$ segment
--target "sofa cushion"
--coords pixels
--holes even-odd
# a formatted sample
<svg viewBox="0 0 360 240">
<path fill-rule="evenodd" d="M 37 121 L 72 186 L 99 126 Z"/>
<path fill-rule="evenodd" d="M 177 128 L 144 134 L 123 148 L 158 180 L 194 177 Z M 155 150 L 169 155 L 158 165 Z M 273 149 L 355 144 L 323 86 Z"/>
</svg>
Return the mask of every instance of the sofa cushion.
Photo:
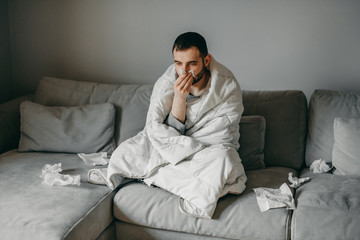
<svg viewBox="0 0 360 240">
<path fill-rule="evenodd" d="M 329 173 L 315 174 L 306 168 L 300 177 L 309 177 L 312 179 L 298 188 L 296 192 L 296 200 L 297 208 L 293 215 L 292 226 L 292 240 L 317 240 L 322 239 L 326 240 L 349 239 L 359 239 L 360 233 L 360 177 L 334 175 Z"/>
<path fill-rule="evenodd" d="M 120 221 L 116 221 L 115 224 L 116 232 L 121 234 L 116 234 L 116 240 L 142 240 L 146 239 L 159 240 L 230 240 L 224 238 L 212 237 L 204 235 L 200 235 L 187 233 L 174 231 L 170 231 L 148 227 L 141 226 L 127 223 Z"/>
<path fill-rule="evenodd" d="M 260 116 L 245 116 L 241 118 L 240 127 L 240 137 L 239 139 L 240 147 L 238 150 L 238 152 L 242 161 L 243 166 L 246 171 L 260 169 L 265 168 L 264 157 L 265 133 L 266 124 L 264 117 Z"/>
<path fill-rule="evenodd" d="M 333 127 L 334 119 L 338 117 L 347 118 L 360 118 L 360 91 L 343 91 L 321 90 L 316 90 L 311 97 L 309 105 L 309 115 L 308 134 L 306 144 L 306 165 L 309 167 L 314 160 L 321 159 L 328 163 L 332 163 L 332 153 L 334 142 L 334 134 Z"/>
<path fill-rule="evenodd" d="M 217 207 L 212 219 L 204 219 L 196 218 L 180 212 L 178 205 L 178 197 L 160 188 L 150 187 L 140 182 L 133 182 L 125 186 L 119 190 L 114 199 L 114 216 L 120 221 L 153 228 L 201 235 L 234 239 L 261 239 L 272 240 L 287 239 L 289 219 L 292 213 L 284 208 L 274 209 L 261 213 L 257 203 L 255 194 L 252 189 L 258 187 L 262 187 L 279 188 L 282 183 L 287 182 L 288 173 L 295 171 L 288 168 L 268 168 L 266 169 L 257 170 L 247 172 L 248 181 L 246 190 L 241 195 L 227 195 L 219 200 Z"/>
<path fill-rule="evenodd" d="M 265 146 L 264 150 L 265 166 L 279 166 L 288 167 L 300 170 L 304 163 L 305 143 L 307 124 L 307 103 L 306 98 L 303 92 L 294 90 L 289 91 L 243 91 L 243 97 L 244 111 L 243 116 L 254 115 L 260 115 L 264 117 L 266 122 Z"/>
<path fill-rule="evenodd" d="M 335 141 L 333 149 L 333 154 L 332 158 L 333 166 L 337 169 L 333 174 L 346 175 L 355 175 L 360 176 L 360 150 L 359 146 L 360 140 L 360 119 L 350 119 L 336 118 L 334 121 L 334 135 Z"/>
<path fill-rule="evenodd" d="M 20 153 L 15 150 L 0 155 L 0 233 L 1 239 L 42 239 L 46 240 L 75 239 L 94 239 L 101 234 L 113 220 L 112 211 L 112 201 L 114 194 L 108 187 L 99 185 L 94 185 L 87 182 L 87 173 L 89 169 L 76 154 L 45 153 L 35 152 L 30 152 Z M 40 177 L 42 167 L 46 164 L 54 164 L 62 162 L 63 174 L 79 174 L 81 178 L 81 186 L 59 186 L 50 188 L 41 184 L 42 180 Z"/>
<path fill-rule="evenodd" d="M 0 105 L 0 130 L 1 128 L 0 135 L 0 153 L 13 149 L 18 147 L 20 136 L 20 110 L 19 112 L 21 102 L 28 100 L 32 100 L 34 96 L 30 95 L 26 95 L 1 104 Z"/>
<path fill-rule="evenodd" d="M 60 106 L 76 106 L 88 104 L 106 103 L 110 103 L 114 105 L 116 109 L 115 134 L 115 139 L 117 145 L 128 138 L 134 136 L 144 128 L 146 119 L 147 111 L 149 105 L 149 101 L 152 90 L 152 85 L 124 85 L 74 81 L 48 77 L 44 77 L 40 82 L 35 94 L 34 101 L 43 105 Z"/>
<path fill-rule="evenodd" d="M 18 151 L 40 151 L 55 152 L 78 153 L 92 153 L 102 151 L 112 152 L 115 148 L 114 135 L 115 108 L 111 104 L 107 103 L 90 105 L 86 105 L 75 107 L 55 107 L 45 106 L 28 101 L 23 101 L 20 106 L 21 124 L 21 136 Z"/>
</svg>

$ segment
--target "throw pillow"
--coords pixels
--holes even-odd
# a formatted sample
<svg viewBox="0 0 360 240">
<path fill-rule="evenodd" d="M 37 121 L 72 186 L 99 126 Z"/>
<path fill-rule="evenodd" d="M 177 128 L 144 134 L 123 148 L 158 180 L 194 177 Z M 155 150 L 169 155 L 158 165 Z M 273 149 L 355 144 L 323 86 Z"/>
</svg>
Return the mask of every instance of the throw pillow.
<svg viewBox="0 0 360 240">
<path fill-rule="evenodd" d="M 53 152 L 76 153 L 93 153 L 103 151 L 111 152 L 115 149 L 114 134 L 114 124 L 116 111 L 113 105 L 108 103 L 100 104 L 78 106 L 70 107 L 63 107 L 45 106 L 28 101 L 23 101 L 20 106 L 21 124 L 20 130 L 21 134 L 18 151 L 22 152 L 27 151 L 40 151 Z"/>
<path fill-rule="evenodd" d="M 316 160 L 321 159 L 328 163 L 332 163 L 332 154 L 334 143 L 334 132 L 333 127 L 335 118 L 339 117 L 344 118 L 360 118 L 360 91 L 344 91 L 322 90 L 316 90 L 311 97 L 309 107 L 309 114 L 308 131 L 306 143 L 306 164 L 308 167 Z"/>
<path fill-rule="evenodd" d="M 304 160 L 306 132 L 307 127 L 306 123 L 307 115 L 307 103 L 305 94 L 301 91 L 294 90 L 280 91 L 255 91 L 243 90 L 243 101 L 244 109 L 243 116 L 259 115 L 264 117 L 266 120 L 266 131 L 265 140 L 266 144 L 264 148 L 264 161 L 267 167 L 278 166 L 292 168 L 298 170 L 302 169 Z"/>
<path fill-rule="evenodd" d="M 360 176 L 360 150 L 359 146 L 360 140 L 360 119 L 351 118 L 347 119 L 343 118 L 336 118 L 334 121 L 334 137 L 335 141 L 333 149 L 332 158 L 333 166 L 337 169 L 333 174 L 344 175 L 355 175 Z"/>
<path fill-rule="evenodd" d="M 242 116 L 240 124 L 240 137 L 239 141 L 240 145 L 238 152 L 242 161 L 245 171 L 261 169 L 265 168 L 264 157 L 265 135 L 265 118 L 261 116 Z"/>
</svg>

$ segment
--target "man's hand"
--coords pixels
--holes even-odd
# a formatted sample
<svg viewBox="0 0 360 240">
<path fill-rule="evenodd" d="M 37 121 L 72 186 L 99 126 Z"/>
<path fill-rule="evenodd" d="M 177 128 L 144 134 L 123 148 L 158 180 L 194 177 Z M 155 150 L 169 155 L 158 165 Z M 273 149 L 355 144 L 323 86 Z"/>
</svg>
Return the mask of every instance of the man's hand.
<svg viewBox="0 0 360 240">
<path fill-rule="evenodd" d="M 191 85 L 192 87 L 193 77 L 191 73 L 185 73 L 181 75 L 180 75 L 176 81 L 175 80 L 174 86 L 175 98 L 182 98 L 186 100 L 186 98 L 188 95 L 190 91 L 190 89 Z"/>
<path fill-rule="evenodd" d="M 171 112 L 176 119 L 183 123 L 185 122 L 186 106 L 186 99 L 190 91 L 190 87 L 192 86 L 193 78 L 192 74 L 190 73 L 185 73 L 180 75 L 174 84 L 174 97 L 172 105 L 172 108 Z"/>
</svg>

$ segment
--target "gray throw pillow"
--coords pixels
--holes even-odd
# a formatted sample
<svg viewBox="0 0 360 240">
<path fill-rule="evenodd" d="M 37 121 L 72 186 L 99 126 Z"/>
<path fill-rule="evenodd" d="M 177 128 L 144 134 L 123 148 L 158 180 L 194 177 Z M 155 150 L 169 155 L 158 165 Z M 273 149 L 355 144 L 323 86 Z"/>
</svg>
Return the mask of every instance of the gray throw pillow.
<svg viewBox="0 0 360 240">
<path fill-rule="evenodd" d="M 22 152 L 27 151 L 62 152 L 67 153 L 93 153 L 101 151 L 106 151 L 110 153 L 114 150 L 115 146 L 114 135 L 114 124 L 116 111 L 113 105 L 109 103 L 68 107 L 63 107 L 45 106 L 28 101 L 23 101 L 20 106 L 21 124 L 20 129 L 21 133 L 18 151 Z"/>
<path fill-rule="evenodd" d="M 250 116 L 259 115 L 264 117 L 266 121 L 266 128 L 264 154 L 264 160 L 266 167 L 286 167 L 298 170 L 302 169 L 304 160 L 307 123 L 307 101 L 304 93 L 296 90 L 280 91 L 255 91 L 243 90 L 243 99 L 244 111 L 243 116 Z"/>
<path fill-rule="evenodd" d="M 322 90 L 316 90 L 311 97 L 309 105 L 309 116 L 308 131 L 306 143 L 306 164 L 308 167 L 316 160 L 321 159 L 328 163 L 332 163 L 332 154 L 334 143 L 334 132 L 333 127 L 335 118 L 339 117 L 344 118 L 360 118 L 360 91 L 344 91 Z"/>
<path fill-rule="evenodd" d="M 41 78 L 41 80 L 35 94 L 34 102 L 44 105 L 53 106 L 74 106 L 90 104 L 97 104 L 107 102 L 113 104 L 116 109 L 115 128 L 115 140 L 117 145 L 129 138 L 134 136 L 144 128 L 153 85 L 130 84 L 132 85 L 122 84 L 112 84 L 89 82 L 84 82 L 48 77 Z"/>
<path fill-rule="evenodd" d="M 264 157 L 265 136 L 265 132 L 266 128 L 265 118 L 261 116 L 242 116 L 240 124 L 240 137 L 239 141 L 240 145 L 238 152 L 242 161 L 245 171 L 261 169 L 265 168 Z"/>
<path fill-rule="evenodd" d="M 360 119 L 350 118 L 352 119 L 336 118 L 334 121 L 334 135 L 335 141 L 333 149 L 332 163 L 336 170 L 333 174 L 344 175 L 355 175 L 360 176 L 360 150 L 359 146 L 360 140 Z"/>
</svg>

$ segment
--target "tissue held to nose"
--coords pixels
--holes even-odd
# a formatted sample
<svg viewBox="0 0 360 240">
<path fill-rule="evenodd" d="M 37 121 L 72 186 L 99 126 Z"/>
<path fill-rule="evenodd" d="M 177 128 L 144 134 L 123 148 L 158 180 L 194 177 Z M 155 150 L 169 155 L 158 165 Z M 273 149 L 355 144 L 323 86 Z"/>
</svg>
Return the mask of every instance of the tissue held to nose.
<svg viewBox="0 0 360 240">
<path fill-rule="evenodd" d="M 179 71 L 180 75 L 181 75 L 187 72 L 183 69 L 181 67 Z M 193 70 L 191 70 L 186 73 L 191 73 L 195 79 L 195 75 Z"/>
</svg>

